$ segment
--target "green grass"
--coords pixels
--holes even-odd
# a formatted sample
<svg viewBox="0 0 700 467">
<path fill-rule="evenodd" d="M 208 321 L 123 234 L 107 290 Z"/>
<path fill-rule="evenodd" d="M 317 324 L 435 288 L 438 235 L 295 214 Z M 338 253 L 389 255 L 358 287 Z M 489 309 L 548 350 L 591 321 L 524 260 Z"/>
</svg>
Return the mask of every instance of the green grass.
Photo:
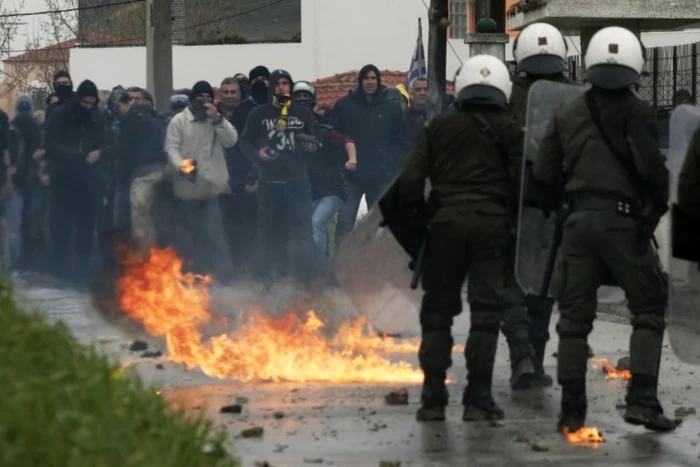
<svg viewBox="0 0 700 467">
<path fill-rule="evenodd" d="M 239 464 L 224 451 L 225 434 L 215 434 L 210 423 L 202 417 L 192 418 L 182 412 L 168 409 L 163 399 L 134 375 L 125 375 L 117 364 L 111 363 L 94 349 L 80 345 L 63 324 L 49 325 L 41 315 L 20 310 L 12 296 L 11 288 L 4 282 L 0 282 L 0 432 L 0 465 L 7 467 L 117 467 L 164 467 L 235 466 Z"/>
</svg>

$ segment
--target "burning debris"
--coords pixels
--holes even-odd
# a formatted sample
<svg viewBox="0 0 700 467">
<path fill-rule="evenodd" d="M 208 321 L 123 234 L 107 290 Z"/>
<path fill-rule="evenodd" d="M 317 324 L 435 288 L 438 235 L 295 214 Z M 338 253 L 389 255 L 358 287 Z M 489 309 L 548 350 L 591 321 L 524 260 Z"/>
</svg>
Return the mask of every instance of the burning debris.
<svg viewBox="0 0 700 467">
<path fill-rule="evenodd" d="M 182 272 L 183 262 L 172 249 L 153 248 L 145 260 L 135 257 L 127 258 L 124 276 L 119 279 L 120 306 L 128 315 L 142 323 L 151 335 L 166 338 L 170 361 L 186 365 L 188 369 L 200 368 L 207 375 L 223 379 L 279 381 L 388 382 L 422 382 L 422 373 L 407 362 L 393 363 L 382 356 L 386 351 L 399 345 L 394 340 L 373 336 L 364 317 L 344 323 L 333 337 L 323 335 L 325 324 L 312 309 L 307 312 L 304 320 L 291 310 L 278 318 L 265 317 L 260 310 L 248 310 L 243 321 L 235 332 L 216 336 L 205 341 L 201 329 L 212 320 L 208 287 L 211 282 L 211 277 Z"/>
<path fill-rule="evenodd" d="M 592 358 L 592 365 L 595 370 L 601 369 L 606 376 L 606 380 L 615 379 L 619 379 L 630 380 L 632 377 L 631 373 L 629 369 L 617 368 L 610 363 L 607 359 L 603 358 Z M 624 358 L 619 361 L 624 363 Z"/>
<path fill-rule="evenodd" d="M 603 435 L 597 428 L 593 427 L 583 427 L 571 433 L 568 428 L 564 428 L 563 433 L 568 441 L 574 443 L 601 443 L 605 442 Z"/>
</svg>

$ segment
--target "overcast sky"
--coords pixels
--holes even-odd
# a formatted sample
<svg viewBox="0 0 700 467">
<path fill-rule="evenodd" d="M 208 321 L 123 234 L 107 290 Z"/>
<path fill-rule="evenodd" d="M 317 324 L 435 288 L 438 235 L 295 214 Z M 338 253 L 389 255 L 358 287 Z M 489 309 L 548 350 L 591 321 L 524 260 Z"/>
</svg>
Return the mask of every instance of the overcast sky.
<svg viewBox="0 0 700 467">
<path fill-rule="evenodd" d="M 19 21 L 28 24 L 18 27 L 17 33 L 11 46 L 12 50 L 23 50 L 28 39 L 34 37 L 37 27 L 43 16 L 27 16 L 19 18 Z M 24 3 L 22 12 L 27 13 L 48 10 L 44 0 L 24 0 L 24 2 L 20 0 L 0 0 L 3 6 L 7 6 L 9 9 L 13 9 L 18 5 Z M 17 55 L 16 52 L 11 55 Z"/>
</svg>

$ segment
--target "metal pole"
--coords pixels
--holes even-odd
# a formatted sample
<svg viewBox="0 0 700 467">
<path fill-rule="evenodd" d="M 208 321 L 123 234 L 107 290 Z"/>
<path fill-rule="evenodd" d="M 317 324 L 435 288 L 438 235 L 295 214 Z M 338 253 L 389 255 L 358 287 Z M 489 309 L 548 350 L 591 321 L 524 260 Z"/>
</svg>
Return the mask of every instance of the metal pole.
<svg viewBox="0 0 700 467">
<path fill-rule="evenodd" d="M 172 32 L 171 0 L 147 0 L 147 28 L 146 35 L 147 57 L 147 89 L 153 93 L 154 97 L 156 110 L 160 112 L 167 112 L 169 105 L 169 98 L 173 88 Z"/>
<path fill-rule="evenodd" d="M 431 0 L 429 15 L 429 49 L 428 72 L 428 118 L 433 118 L 443 112 L 445 102 L 447 42 L 447 20 L 449 16 L 447 0 Z"/>
</svg>

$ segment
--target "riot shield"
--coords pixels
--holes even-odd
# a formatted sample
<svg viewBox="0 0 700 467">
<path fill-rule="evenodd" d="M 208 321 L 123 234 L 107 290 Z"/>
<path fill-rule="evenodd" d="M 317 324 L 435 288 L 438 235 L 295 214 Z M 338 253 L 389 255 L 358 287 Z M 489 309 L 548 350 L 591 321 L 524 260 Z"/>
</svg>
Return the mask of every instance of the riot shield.
<svg viewBox="0 0 700 467">
<path fill-rule="evenodd" d="M 411 258 L 397 241 L 389 228 L 381 226 L 383 219 L 379 206 L 375 205 L 369 209 L 367 215 L 360 220 L 353 231 L 337 249 L 332 264 L 332 270 L 337 281 L 359 311 L 377 331 L 389 334 L 399 334 L 416 327 L 418 321 L 418 311 L 422 295 L 421 291 L 410 288 L 413 273 L 409 268 Z"/>
<path fill-rule="evenodd" d="M 669 338 L 674 352 L 682 361 L 700 365 L 700 265 L 691 258 L 697 254 L 688 254 L 688 250 L 698 249 L 698 228 L 682 211 L 677 205 L 678 180 L 690 143 L 695 132 L 700 126 L 700 108 L 689 105 L 682 105 L 675 109 L 671 116 L 668 161 L 672 207 L 671 212 L 671 247 L 666 250 L 669 278 L 669 293 L 668 322 Z"/>
<path fill-rule="evenodd" d="M 541 79 L 533 84 L 528 92 L 521 192 L 516 252 L 516 260 L 515 273 L 518 284 L 528 294 L 539 295 L 551 274 L 551 265 L 550 257 L 556 253 L 556 240 L 559 202 L 553 199 L 552 193 L 542 188 L 532 176 L 532 165 L 536 157 L 541 140 L 550 121 L 558 109 L 569 101 L 581 95 L 588 89 L 584 86 L 554 82 Z"/>
</svg>

